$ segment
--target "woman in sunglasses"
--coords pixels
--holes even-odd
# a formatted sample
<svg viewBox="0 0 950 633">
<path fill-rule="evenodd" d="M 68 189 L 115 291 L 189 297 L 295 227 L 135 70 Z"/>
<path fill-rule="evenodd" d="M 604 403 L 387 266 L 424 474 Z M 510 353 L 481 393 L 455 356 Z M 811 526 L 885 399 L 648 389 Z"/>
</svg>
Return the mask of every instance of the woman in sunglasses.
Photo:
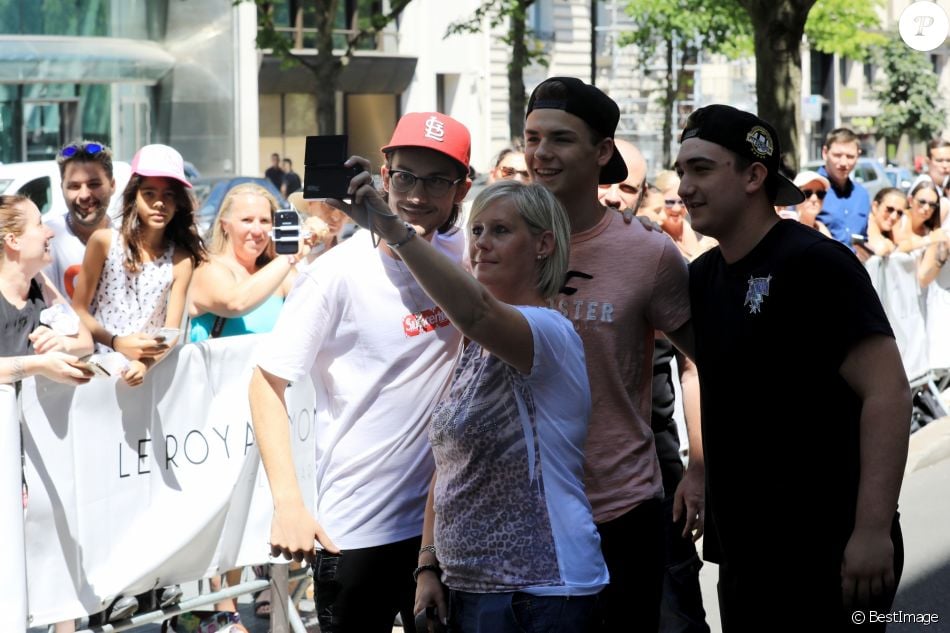
<svg viewBox="0 0 950 633">
<path fill-rule="evenodd" d="M 940 193 L 932 180 L 923 180 L 912 187 L 908 197 L 909 211 L 895 228 L 897 248 L 902 252 L 920 252 L 917 274 L 922 289 L 934 280 L 950 255 L 947 244 L 950 240 L 941 227 L 940 208 Z"/>
<path fill-rule="evenodd" d="M 710 248 L 716 245 L 716 241 L 708 237 L 699 237 L 692 228 L 687 216 L 687 209 L 683 200 L 678 192 L 680 181 L 674 172 L 665 171 L 658 174 L 656 181 L 662 192 L 662 205 L 658 214 L 660 224 L 664 232 L 670 236 L 682 255 L 691 261 Z"/>
<path fill-rule="evenodd" d="M 489 184 L 502 180 L 516 180 L 523 183 L 528 182 L 528 173 L 524 155 L 522 151 L 510 147 L 500 151 L 494 167 L 489 174 L 488 181 Z"/>
<path fill-rule="evenodd" d="M 864 252 L 883 257 L 888 255 L 896 249 L 895 234 L 895 228 L 901 220 L 907 210 L 908 198 L 902 190 L 894 187 L 888 187 L 878 191 L 871 203 L 871 211 L 868 221 L 868 240 L 864 247 Z M 858 250 L 859 257 L 862 251 Z"/>
<path fill-rule="evenodd" d="M 799 173 L 795 178 L 794 183 L 802 192 L 805 196 L 805 200 L 797 205 L 798 218 L 799 222 L 816 230 L 827 237 L 831 237 L 831 233 L 824 223 L 817 220 L 817 216 L 820 212 L 830 184 L 827 178 L 814 171 L 805 170 Z"/>
<path fill-rule="evenodd" d="M 945 241 L 946 237 L 941 227 L 940 208 L 940 193 L 933 181 L 923 180 L 915 185 L 911 190 L 908 196 L 909 211 L 901 221 L 894 227 L 897 247 L 902 252 L 912 252 L 929 247 L 937 242 Z"/>
</svg>

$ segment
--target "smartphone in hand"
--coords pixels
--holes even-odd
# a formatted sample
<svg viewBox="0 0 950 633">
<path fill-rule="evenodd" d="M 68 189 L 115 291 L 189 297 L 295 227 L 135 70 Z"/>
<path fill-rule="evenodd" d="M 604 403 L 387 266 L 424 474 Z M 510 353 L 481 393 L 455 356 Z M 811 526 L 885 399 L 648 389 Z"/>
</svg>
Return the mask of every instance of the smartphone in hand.
<svg viewBox="0 0 950 633">
<path fill-rule="evenodd" d="M 164 343 L 171 341 L 177 338 L 180 332 L 180 328 L 161 328 L 153 337 L 158 341 Z"/>
<path fill-rule="evenodd" d="M 91 377 L 107 377 L 111 376 L 109 371 L 95 360 L 92 359 L 92 355 L 88 355 L 77 360 L 78 361 L 67 363 L 79 369 L 84 373 Z"/>
</svg>

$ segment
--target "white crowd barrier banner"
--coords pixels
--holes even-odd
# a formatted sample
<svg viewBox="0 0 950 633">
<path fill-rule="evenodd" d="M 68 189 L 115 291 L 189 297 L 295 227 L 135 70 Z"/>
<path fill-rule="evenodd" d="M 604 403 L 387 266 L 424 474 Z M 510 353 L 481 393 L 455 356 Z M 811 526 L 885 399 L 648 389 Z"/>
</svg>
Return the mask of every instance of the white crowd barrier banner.
<svg viewBox="0 0 950 633">
<path fill-rule="evenodd" d="M 144 385 L 132 389 L 116 378 L 100 378 L 76 389 L 37 378 L 34 388 L 23 387 L 22 428 L 29 499 L 25 525 L 29 620 L 32 627 L 103 610 L 117 595 L 133 595 L 150 589 L 207 577 L 235 567 L 268 562 L 272 501 L 252 430 L 247 397 L 252 355 L 259 337 L 243 336 L 181 346 L 147 375 Z M 288 389 L 287 399 L 297 476 L 309 506 L 314 488 L 314 389 L 306 379 Z"/>
<path fill-rule="evenodd" d="M 926 335 L 929 342 L 930 353 L 929 358 L 931 370 L 945 370 L 950 368 L 950 293 L 939 275 L 938 279 L 927 287 L 926 308 Z M 947 268 L 941 271 L 941 276 Z"/>
<path fill-rule="evenodd" d="M 865 264 L 874 286 L 880 297 L 895 335 L 908 378 L 912 381 L 927 374 L 931 367 L 929 357 L 929 346 L 924 309 L 924 298 L 916 275 L 917 269 L 917 255 L 896 252 L 884 258 L 872 257 Z"/>
<path fill-rule="evenodd" d="M 0 632 L 22 633 L 26 630 L 27 620 L 26 572 L 25 562 L 20 445 L 20 439 L 16 399 L 13 387 L 9 385 L 0 385 L 0 568 L 5 577 L 0 594 Z"/>
</svg>

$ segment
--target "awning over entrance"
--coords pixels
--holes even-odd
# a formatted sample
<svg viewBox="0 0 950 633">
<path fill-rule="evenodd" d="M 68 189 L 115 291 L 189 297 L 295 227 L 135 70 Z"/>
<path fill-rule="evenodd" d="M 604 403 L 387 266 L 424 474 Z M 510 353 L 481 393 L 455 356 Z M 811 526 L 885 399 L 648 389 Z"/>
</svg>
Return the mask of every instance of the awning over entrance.
<svg viewBox="0 0 950 633">
<path fill-rule="evenodd" d="M 25 36 L 0 36 L 0 83 L 132 83 L 155 84 L 175 66 L 175 58 L 155 42 L 106 37 Z"/>
<path fill-rule="evenodd" d="M 400 94 L 407 89 L 413 78 L 417 61 L 416 57 L 361 51 L 352 57 L 342 71 L 338 88 L 342 92 L 352 94 Z M 315 90 L 313 74 L 303 66 L 298 65 L 288 69 L 282 69 L 280 60 L 272 55 L 265 55 L 259 73 L 259 93 L 264 94 L 301 93 L 313 93 Z"/>
</svg>

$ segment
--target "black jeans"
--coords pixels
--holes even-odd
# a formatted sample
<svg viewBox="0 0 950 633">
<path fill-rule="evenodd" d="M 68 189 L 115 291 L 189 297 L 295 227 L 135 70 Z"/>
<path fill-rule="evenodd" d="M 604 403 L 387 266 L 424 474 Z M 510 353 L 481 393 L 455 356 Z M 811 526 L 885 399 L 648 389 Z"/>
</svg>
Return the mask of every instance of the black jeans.
<svg viewBox="0 0 950 633">
<path fill-rule="evenodd" d="M 710 629 L 706 622 L 698 573 L 703 566 L 691 537 L 683 538 L 682 533 L 685 523 L 685 517 L 674 523 L 672 517 L 674 497 L 670 496 L 664 499 L 663 506 L 665 532 L 666 554 L 659 633 L 709 633 Z"/>
<path fill-rule="evenodd" d="M 315 602 L 321 633 L 391 633 L 396 614 L 401 614 L 405 633 L 414 633 L 413 605 L 415 596 L 415 585 L 411 575 L 416 566 L 421 536 L 402 541 L 375 547 L 345 550 L 338 556 L 319 554 L 314 565 Z"/>
<path fill-rule="evenodd" d="M 665 557 L 663 516 L 660 499 L 652 499 L 642 503 L 622 516 L 598 525 L 603 553 L 610 575 L 610 583 L 600 594 L 598 603 L 600 631 L 612 633 L 620 631 L 635 633 L 654 633 L 658 630 Z"/>
</svg>

